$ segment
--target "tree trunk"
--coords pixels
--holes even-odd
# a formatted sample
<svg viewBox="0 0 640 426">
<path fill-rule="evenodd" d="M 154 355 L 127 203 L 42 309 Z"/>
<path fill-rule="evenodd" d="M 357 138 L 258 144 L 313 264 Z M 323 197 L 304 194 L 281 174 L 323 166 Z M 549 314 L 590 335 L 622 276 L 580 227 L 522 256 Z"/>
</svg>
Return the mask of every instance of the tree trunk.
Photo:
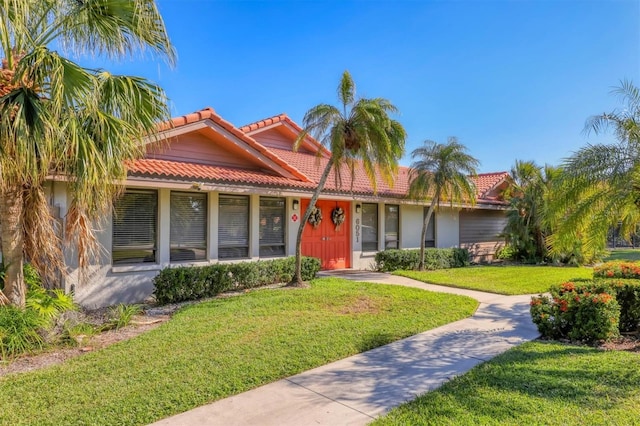
<svg viewBox="0 0 640 426">
<path fill-rule="evenodd" d="M 2 220 L 1 235 L 0 233 L 2 257 L 5 272 L 3 293 L 13 305 L 23 308 L 25 305 L 26 291 L 23 273 L 23 228 L 22 224 L 23 202 L 23 196 L 22 187 L 13 185 L 5 187 L 4 191 L 0 192 L 0 216 Z"/>
<path fill-rule="evenodd" d="M 420 251 L 418 269 L 420 271 L 424 271 L 425 250 L 425 246 L 426 232 L 432 215 L 435 209 L 436 204 L 439 197 L 439 191 L 437 191 L 431 203 L 423 222 L 423 225 L 421 235 Z"/>
<path fill-rule="evenodd" d="M 333 166 L 333 157 L 331 157 L 328 162 L 324 170 L 317 187 L 303 216 L 297 233 L 296 246 L 295 273 L 292 281 L 288 286 L 297 287 L 305 286 L 301 276 L 302 262 L 301 246 L 302 240 L 302 235 L 307 222 L 323 188 L 330 172 Z"/>
</svg>

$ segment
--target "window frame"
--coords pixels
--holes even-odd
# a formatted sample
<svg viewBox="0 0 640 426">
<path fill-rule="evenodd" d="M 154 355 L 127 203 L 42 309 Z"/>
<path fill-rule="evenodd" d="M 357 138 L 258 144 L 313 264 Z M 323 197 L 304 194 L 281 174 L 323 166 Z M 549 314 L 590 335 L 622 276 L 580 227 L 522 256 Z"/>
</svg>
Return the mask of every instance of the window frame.
<svg viewBox="0 0 640 426">
<path fill-rule="evenodd" d="M 287 207 L 287 199 L 284 197 L 261 197 L 259 199 L 259 242 L 259 257 L 281 257 L 286 256 L 287 251 L 287 231 L 286 227 Z M 280 217 L 280 222 L 282 241 L 276 243 L 267 241 L 263 241 L 263 226 L 268 226 L 270 220 Z M 263 201 L 268 202 L 281 202 L 282 206 L 273 206 L 263 205 Z M 269 214 L 269 209 L 272 212 L 276 210 L 281 211 L 281 216 Z M 265 225 L 261 224 L 264 218 L 266 222 Z M 263 211 L 263 208 L 267 209 L 267 213 Z M 271 253 L 267 253 L 267 250 L 271 250 Z M 276 247 L 281 249 L 274 250 Z M 271 225 L 275 225 L 273 221 Z"/>
<path fill-rule="evenodd" d="M 435 209 L 431 217 L 429 227 L 428 225 L 427 231 L 425 237 L 425 248 L 436 248 L 436 223 L 437 217 Z M 425 206 L 423 210 L 423 222 L 426 217 L 429 207 Z M 432 233 L 433 239 L 429 239 L 430 235 L 429 230 L 432 226 Z"/>
<path fill-rule="evenodd" d="M 219 194 L 218 199 L 218 260 L 227 260 L 246 259 L 251 258 L 251 254 L 250 250 L 251 246 L 251 201 L 250 196 L 246 195 L 228 194 Z M 221 235 L 224 234 L 222 217 L 234 217 L 234 214 L 223 214 L 222 209 L 224 205 L 220 202 L 224 199 L 246 200 L 246 214 L 247 218 L 246 223 L 246 238 L 242 238 L 246 241 L 246 244 L 240 244 L 232 242 L 225 244 L 221 239 Z M 247 253 L 239 256 L 221 256 L 225 249 L 234 249 L 239 252 L 240 250 Z"/>
<path fill-rule="evenodd" d="M 208 242 L 209 208 L 208 193 L 183 191 L 171 191 L 169 199 L 169 216 L 170 220 L 169 229 L 169 255 L 171 263 L 182 262 L 193 262 L 206 261 L 208 258 Z M 174 196 L 178 197 L 182 197 L 186 196 L 191 197 L 201 198 L 204 209 L 203 220 L 203 239 L 204 245 L 190 245 L 189 242 L 185 243 L 178 242 L 175 248 L 173 239 L 175 234 L 181 235 L 185 235 L 185 230 L 179 230 L 174 233 L 174 220 L 173 216 L 174 212 Z M 190 250 L 194 254 L 194 258 L 179 258 L 179 256 L 174 257 L 174 249 Z M 199 256 L 195 255 L 196 251 L 203 253 Z M 192 220 L 189 224 L 193 224 Z"/>
<path fill-rule="evenodd" d="M 362 251 L 379 251 L 379 205 L 376 203 L 362 203 L 362 214 Z M 375 217 L 374 224 L 370 225 L 365 222 L 365 213 L 367 213 L 368 208 L 371 209 L 375 208 Z M 365 232 L 365 227 L 369 228 L 375 231 L 375 241 L 364 241 L 367 235 Z M 372 211 L 369 213 L 373 213 L 373 210 Z"/>
<path fill-rule="evenodd" d="M 400 204 L 384 204 L 385 214 L 385 230 L 384 228 L 385 242 L 384 249 L 400 249 Z M 389 218 L 391 215 L 389 214 L 392 207 L 397 209 L 395 224 L 396 227 L 395 232 L 395 239 L 390 241 L 389 237 L 390 233 L 388 232 Z M 395 246 L 390 246 L 390 242 L 395 241 Z"/>
<path fill-rule="evenodd" d="M 157 190 L 128 188 L 113 204 L 111 222 L 112 227 L 111 232 L 111 265 L 116 267 L 123 266 L 130 266 L 150 264 L 158 264 L 159 260 L 158 240 L 159 234 L 159 194 Z M 118 229 L 118 215 L 123 213 L 118 211 L 125 199 L 134 194 L 141 194 L 152 195 L 153 207 L 154 211 L 147 216 L 153 218 L 153 224 L 152 235 L 147 239 L 152 241 L 151 248 L 141 248 L 141 246 L 149 246 L 149 244 L 125 245 L 121 244 L 117 245 L 117 240 L 129 238 L 130 240 L 136 237 L 130 230 Z M 114 254 L 125 252 L 138 252 L 146 250 L 151 251 L 152 258 L 148 256 L 142 257 L 124 257 L 116 260 Z M 141 229 L 140 224 L 137 223 L 140 218 L 134 218 L 130 226 L 137 230 Z M 142 211 L 139 206 L 132 200 L 133 214 L 138 214 Z M 120 226 L 127 226 L 124 222 Z"/>
</svg>

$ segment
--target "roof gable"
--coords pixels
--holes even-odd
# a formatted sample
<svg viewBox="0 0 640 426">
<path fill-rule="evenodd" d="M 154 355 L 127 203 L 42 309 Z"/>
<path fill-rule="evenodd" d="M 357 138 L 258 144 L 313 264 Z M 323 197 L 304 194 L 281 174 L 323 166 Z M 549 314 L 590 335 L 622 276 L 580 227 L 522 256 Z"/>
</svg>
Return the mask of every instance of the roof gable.
<svg viewBox="0 0 640 426">
<path fill-rule="evenodd" d="M 289 179 L 295 179 L 305 182 L 309 182 L 308 178 L 298 170 L 291 166 L 268 150 L 268 149 L 221 117 L 211 107 L 175 118 L 161 126 L 161 142 L 151 143 L 148 150 L 147 158 L 189 162 L 197 164 L 202 164 L 262 169 Z"/>
</svg>

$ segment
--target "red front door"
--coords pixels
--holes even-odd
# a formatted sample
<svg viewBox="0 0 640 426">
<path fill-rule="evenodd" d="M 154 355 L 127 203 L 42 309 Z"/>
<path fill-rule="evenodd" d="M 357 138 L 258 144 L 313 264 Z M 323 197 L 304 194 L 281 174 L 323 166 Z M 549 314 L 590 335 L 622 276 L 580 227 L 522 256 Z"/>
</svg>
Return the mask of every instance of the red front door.
<svg viewBox="0 0 640 426">
<path fill-rule="evenodd" d="M 322 265 L 322 269 L 335 269 L 350 268 L 350 262 L 351 251 L 350 242 L 350 202 L 337 201 L 318 200 L 316 206 L 321 210 L 323 219 L 315 229 L 310 223 L 302 224 L 305 226 L 302 238 L 302 254 L 306 256 L 311 256 L 321 259 Z M 342 225 L 338 227 L 332 222 L 332 212 L 337 208 L 342 208 L 345 214 L 345 219 Z M 310 200 L 302 199 L 302 212 L 305 212 Z"/>
</svg>

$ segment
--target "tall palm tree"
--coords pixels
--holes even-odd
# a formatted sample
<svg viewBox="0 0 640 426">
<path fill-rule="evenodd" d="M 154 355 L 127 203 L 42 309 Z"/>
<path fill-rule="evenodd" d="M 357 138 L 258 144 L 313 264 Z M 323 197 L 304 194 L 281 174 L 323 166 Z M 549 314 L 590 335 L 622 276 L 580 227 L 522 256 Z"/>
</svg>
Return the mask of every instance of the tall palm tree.
<svg viewBox="0 0 640 426">
<path fill-rule="evenodd" d="M 556 186 L 554 200 L 551 206 L 551 217 L 557 224 L 558 230 L 551 240 L 553 251 L 560 251 L 577 241 L 581 242 L 585 251 L 592 255 L 604 248 L 608 229 L 620 223 L 622 234 L 628 236 L 635 231 L 636 225 L 640 220 L 640 90 L 630 81 L 625 80 L 611 92 L 620 97 L 624 105 L 623 109 L 594 116 L 588 119 L 585 126 L 585 133 L 601 134 L 611 129 L 617 140 L 617 143 L 589 145 L 577 151 L 562 164 L 563 172 Z"/>
<path fill-rule="evenodd" d="M 421 235 L 419 270 L 424 270 L 425 239 L 428 226 L 434 212 L 439 206 L 442 201 L 448 201 L 452 207 L 454 203 L 469 202 L 474 204 L 476 195 L 475 186 L 469 177 L 477 175 L 476 169 L 479 165 L 479 161 L 466 152 L 467 148 L 458 142 L 457 138 L 451 136 L 446 144 L 440 144 L 430 140 L 426 140 L 423 145 L 412 152 L 411 156 L 414 161 L 411 166 L 409 174 L 410 183 L 409 196 L 414 199 L 423 200 L 431 198 L 430 206 L 424 218 Z"/>
<path fill-rule="evenodd" d="M 511 170 L 510 183 L 504 194 L 509 203 L 511 208 L 507 213 L 507 224 L 504 231 L 507 242 L 516 252 L 516 256 L 525 260 L 541 260 L 547 257 L 548 252 L 546 239 L 551 234 L 551 230 L 546 219 L 547 207 L 550 197 L 551 186 L 560 173 L 562 169 L 548 165 L 541 167 L 532 161 L 525 161 L 517 160 Z"/>
<path fill-rule="evenodd" d="M 309 204 L 302 219 L 297 235 L 296 246 L 296 267 L 292 285 L 303 285 L 301 277 L 301 247 L 303 230 L 331 171 L 334 171 L 337 181 L 341 182 L 342 167 L 346 166 L 350 172 L 352 183 L 355 175 L 355 167 L 361 164 L 375 191 L 377 188 L 376 169 L 388 183 L 392 184 L 398 168 L 398 162 L 404 152 L 406 133 L 402 125 L 397 121 L 391 118 L 390 114 L 397 112 L 397 108 L 384 98 L 356 98 L 356 87 L 349 71 L 344 71 L 337 92 L 340 104 L 338 107 L 326 104 L 320 104 L 313 107 L 303 117 L 303 129 L 293 146 L 296 151 L 308 134 L 312 136 L 330 151 L 330 156 Z"/>
<path fill-rule="evenodd" d="M 175 55 L 154 0 L 0 0 L 0 56 L 2 60 L 0 80 L 0 193 L 1 249 L 5 271 L 3 294 L 15 305 L 25 306 L 25 288 L 22 272 L 24 255 L 47 277 L 64 268 L 61 242 L 45 196 L 46 183 L 51 176 L 67 182 L 72 202 L 66 220 L 65 239 L 76 247 L 80 266 L 84 266 L 98 247 L 91 225 L 108 211 L 118 188 L 114 183 L 126 177 L 125 160 L 135 159 L 143 153 L 142 139 L 153 134 L 158 121 L 169 117 L 165 94 L 158 86 L 142 78 L 114 75 L 102 70 L 84 67 L 70 58 L 80 58 L 84 55 L 114 60 L 148 52 L 172 63 Z"/>
</svg>

